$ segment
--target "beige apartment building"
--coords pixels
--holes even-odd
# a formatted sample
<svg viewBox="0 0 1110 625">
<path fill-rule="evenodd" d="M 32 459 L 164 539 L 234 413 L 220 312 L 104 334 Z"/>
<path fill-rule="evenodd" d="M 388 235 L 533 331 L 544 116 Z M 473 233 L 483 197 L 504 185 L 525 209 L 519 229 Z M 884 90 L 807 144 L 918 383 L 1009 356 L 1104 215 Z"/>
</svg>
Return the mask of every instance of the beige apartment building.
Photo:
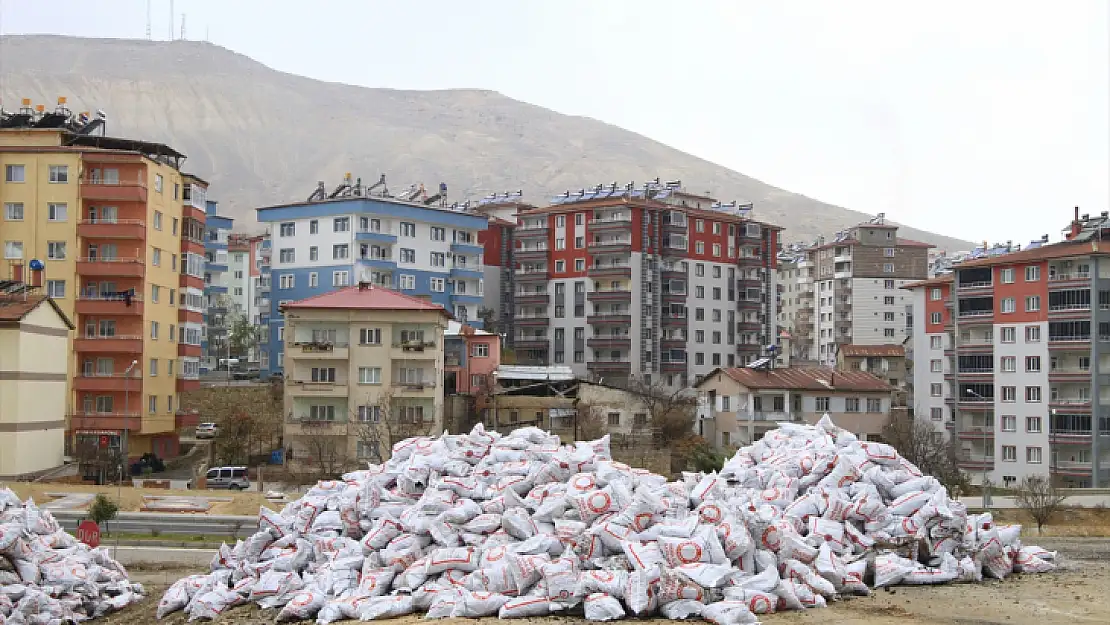
<svg viewBox="0 0 1110 625">
<path fill-rule="evenodd" d="M 440 305 L 367 283 L 282 305 L 285 319 L 284 334 L 284 437 L 287 463 L 293 466 L 330 468 L 388 459 L 392 444 L 411 435 L 438 432 L 442 427 L 443 399 L 444 335 L 449 315 Z"/>
<path fill-rule="evenodd" d="M 878 440 L 889 417 L 893 387 L 871 373 L 860 371 L 840 371 L 827 367 L 801 368 L 746 368 L 718 368 L 697 385 L 698 403 L 695 431 L 717 449 L 726 449 L 750 444 L 783 422 L 815 424 L 824 414 L 829 414 L 836 424 L 852 432 L 864 440 Z"/>
<path fill-rule="evenodd" d="M 7 479 L 48 470 L 63 464 L 68 393 L 67 389 L 70 358 L 70 336 L 75 326 L 53 300 L 42 295 L 2 294 L 0 298 L 0 478 Z"/>
</svg>

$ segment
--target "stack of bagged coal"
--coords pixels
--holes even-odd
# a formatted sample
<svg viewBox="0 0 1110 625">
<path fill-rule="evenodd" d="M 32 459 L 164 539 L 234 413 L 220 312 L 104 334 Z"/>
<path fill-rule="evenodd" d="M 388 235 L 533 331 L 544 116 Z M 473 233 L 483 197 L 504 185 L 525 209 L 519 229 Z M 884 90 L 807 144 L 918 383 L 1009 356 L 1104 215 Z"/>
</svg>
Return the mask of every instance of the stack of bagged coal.
<svg viewBox="0 0 1110 625">
<path fill-rule="evenodd" d="M 671 619 L 701 618 L 719 624 L 755 623 L 758 614 L 824 606 L 828 601 L 896 584 L 935 584 L 1050 570 L 1055 554 L 1019 543 L 1019 526 L 995 527 L 989 515 L 970 515 L 932 478 L 924 475 L 887 445 L 859 440 L 825 418 L 816 426 L 784 425 L 732 457 L 719 474 L 685 474 L 677 481 L 611 461 L 608 439 L 563 446 L 558 437 L 531 427 L 504 436 L 476 427 L 470 434 L 410 439 L 395 445 L 389 462 L 318 484 L 279 513 L 261 510 L 259 532 L 232 547 L 222 546 L 208 573 L 180 580 L 167 591 L 158 608 L 158 617 L 183 608 L 194 618 L 213 618 L 248 601 L 279 610 L 277 621 L 315 619 L 322 624 L 344 619 L 374 620 L 425 611 L 429 617 L 531 617 L 574 612 L 596 621 L 658 614 Z"/>
<path fill-rule="evenodd" d="M 40 509 L 30 500 L 24 503 L 7 487 L 0 490 L 0 625 L 68 623 L 96 618 L 125 607 L 142 599 L 144 592 L 142 586 L 129 582 L 127 571 L 102 548 L 92 549 L 64 531 L 48 511 Z"/>
</svg>

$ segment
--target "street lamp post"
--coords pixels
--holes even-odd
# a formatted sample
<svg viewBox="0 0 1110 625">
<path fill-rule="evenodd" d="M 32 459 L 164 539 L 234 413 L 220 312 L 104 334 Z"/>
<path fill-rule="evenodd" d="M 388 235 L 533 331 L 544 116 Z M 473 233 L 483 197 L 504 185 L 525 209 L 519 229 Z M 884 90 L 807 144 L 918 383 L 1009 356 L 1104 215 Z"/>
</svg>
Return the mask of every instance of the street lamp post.
<svg viewBox="0 0 1110 625">
<path fill-rule="evenodd" d="M 125 399 L 124 426 L 121 430 L 121 452 L 122 462 L 126 464 L 128 447 L 126 420 L 130 416 L 129 405 L 129 394 L 131 373 L 138 364 L 138 360 L 133 360 L 129 367 L 125 371 L 124 375 Z M 121 465 L 121 480 L 122 482 L 122 464 Z"/>
<path fill-rule="evenodd" d="M 989 480 L 986 464 L 984 461 L 983 466 L 982 484 L 981 487 L 982 493 L 981 497 L 982 501 L 982 505 L 984 508 L 988 508 L 992 505 L 991 488 Z M 969 388 L 964 391 L 967 394 L 980 399 L 987 399 Z"/>
</svg>

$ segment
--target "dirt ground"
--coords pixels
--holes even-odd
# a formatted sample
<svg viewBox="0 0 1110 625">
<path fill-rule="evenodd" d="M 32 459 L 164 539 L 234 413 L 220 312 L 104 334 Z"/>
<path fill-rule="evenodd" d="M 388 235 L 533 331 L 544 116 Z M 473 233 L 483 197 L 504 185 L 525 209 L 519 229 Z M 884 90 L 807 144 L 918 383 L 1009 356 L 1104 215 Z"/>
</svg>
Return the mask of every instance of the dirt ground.
<svg viewBox="0 0 1110 625">
<path fill-rule="evenodd" d="M 39 504 L 52 500 L 44 493 L 62 493 L 66 492 L 87 493 L 104 493 L 117 502 L 122 491 L 121 511 L 130 512 L 140 512 L 144 495 L 161 496 L 174 495 L 198 497 L 207 497 L 233 500 L 228 502 L 215 502 L 207 514 L 220 515 L 240 515 L 244 516 L 257 515 L 261 505 L 274 508 L 275 504 L 269 503 L 261 493 L 253 492 L 233 492 L 221 490 L 179 490 L 143 489 L 131 487 L 95 486 L 40 483 L 12 482 L 4 485 L 10 488 L 22 499 L 30 497 Z"/>
<path fill-rule="evenodd" d="M 832 623 L 847 625 L 955 624 L 960 625 L 1033 625 L 1110 623 L 1110 602 L 1104 600 L 1110 593 L 1110 539 L 1068 538 L 1045 538 L 1039 544 L 1062 553 L 1062 567 L 1052 574 L 1015 576 L 1005 581 L 926 587 L 898 587 L 889 591 L 879 591 L 870 597 L 845 599 L 825 609 L 763 616 L 762 623 L 769 625 Z M 169 567 L 152 569 L 132 569 L 131 578 L 147 585 L 151 596 L 143 603 L 96 622 L 108 625 L 143 625 L 153 622 L 157 602 L 165 588 L 174 581 L 194 571 Z M 272 622 L 277 611 L 261 611 L 255 605 L 234 610 L 218 623 L 229 625 L 241 625 Z M 522 625 L 577 625 L 587 623 L 583 619 L 570 617 L 525 618 Z M 161 621 L 169 625 L 183 625 L 186 621 L 185 614 L 177 613 Z M 420 615 L 393 620 L 398 625 L 413 625 L 424 620 Z M 481 625 L 492 625 L 497 619 L 482 619 Z"/>
</svg>

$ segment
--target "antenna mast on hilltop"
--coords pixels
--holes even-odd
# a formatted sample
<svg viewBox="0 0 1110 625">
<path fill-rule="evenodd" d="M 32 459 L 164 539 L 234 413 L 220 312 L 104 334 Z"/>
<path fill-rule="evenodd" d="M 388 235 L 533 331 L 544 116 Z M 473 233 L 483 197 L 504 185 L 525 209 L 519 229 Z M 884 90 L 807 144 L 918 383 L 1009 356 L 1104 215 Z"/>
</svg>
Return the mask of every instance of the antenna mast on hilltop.
<svg viewBox="0 0 1110 625">
<path fill-rule="evenodd" d="M 148 40 L 152 40 L 152 33 L 151 10 L 151 0 L 147 0 L 146 7 L 146 35 Z"/>
<path fill-rule="evenodd" d="M 174 25 L 175 21 L 174 8 L 174 0 L 170 0 L 169 25 L 169 40 L 172 41 L 174 40 Z"/>
</svg>

